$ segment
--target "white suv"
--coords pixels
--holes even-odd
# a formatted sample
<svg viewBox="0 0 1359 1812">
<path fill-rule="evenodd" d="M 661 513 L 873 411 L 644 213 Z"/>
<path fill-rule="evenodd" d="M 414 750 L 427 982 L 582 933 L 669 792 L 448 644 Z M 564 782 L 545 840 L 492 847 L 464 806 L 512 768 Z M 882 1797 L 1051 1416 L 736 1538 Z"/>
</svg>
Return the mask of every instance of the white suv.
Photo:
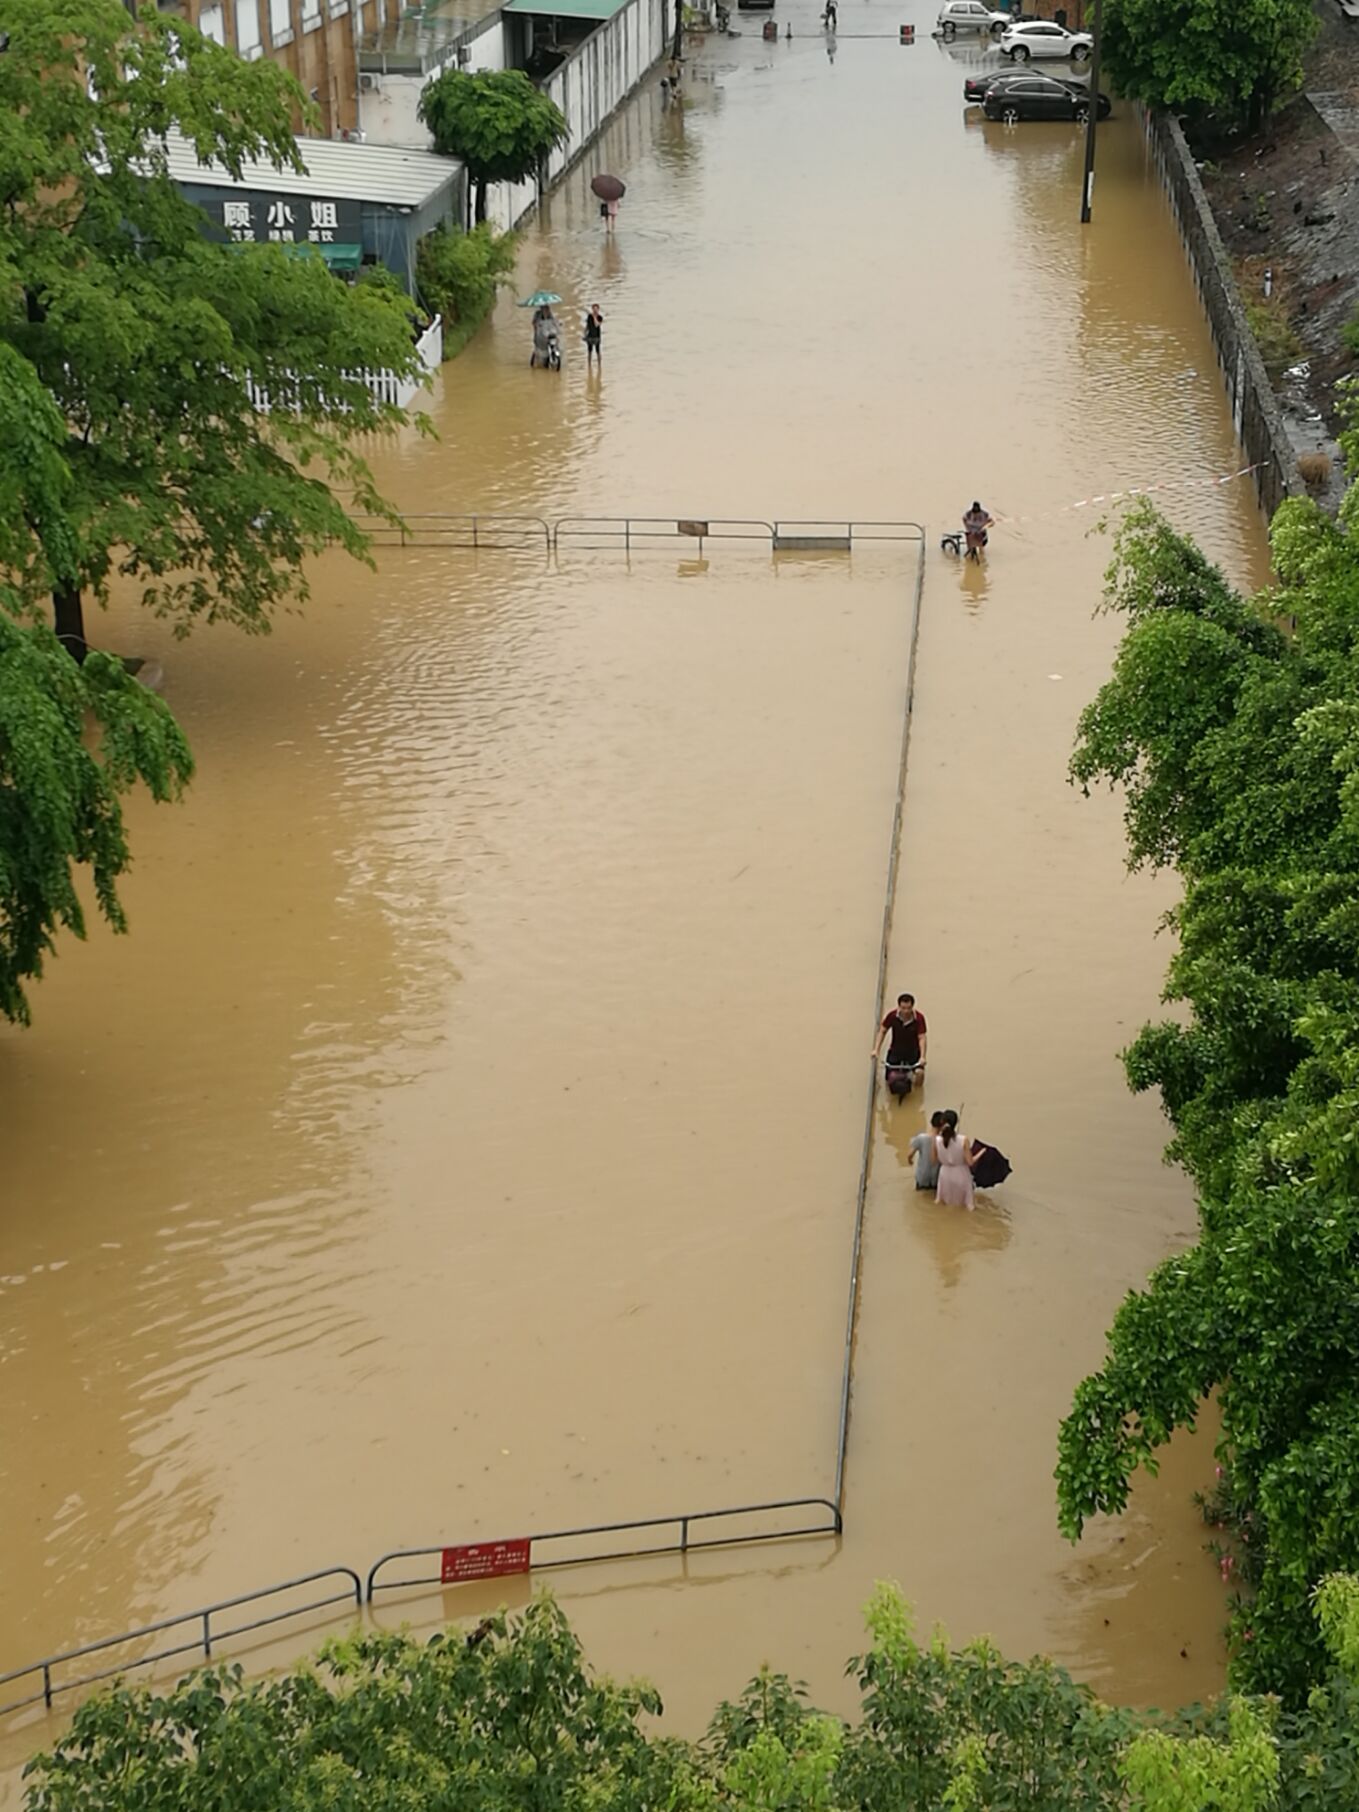
<svg viewBox="0 0 1359 1812">
<path fill-rule="evenodd" d="M 951 38 L 960 30 L 988 32 L 998 37 L 1011 23 L 1010 14 L 992 9 L 979 0 L 945 0 L 938 15 L 937 27 L 945 39 Z"/>
<path fill-rule="evenodd" d="M 999 47 L 1002 54 L 1017 62 L 1046 58 L 1085 62 L 1092 54 L 1093 40 L 1090 34 L 1082 32 L 1073 33 L 1052 22 L 1037 20 L 1010 25 L 1000 38 Z"/>
</svg>

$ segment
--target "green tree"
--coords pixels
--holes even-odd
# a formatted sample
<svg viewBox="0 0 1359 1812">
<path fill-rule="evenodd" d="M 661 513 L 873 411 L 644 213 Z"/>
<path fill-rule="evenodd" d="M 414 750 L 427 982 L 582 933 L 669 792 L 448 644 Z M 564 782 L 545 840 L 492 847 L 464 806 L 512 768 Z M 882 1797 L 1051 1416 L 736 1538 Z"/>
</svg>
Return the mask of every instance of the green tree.
<svg viewBox="0 0 1359 1812">
<path fill-rule="evenodd" d="M 28 1765 L 27 1812 L 444 1812 L 1017 1812 L 1333 1812 L 1359 1804 L 1358 1580 L 1326 1581 L 1317 1604 L 1331 1657 L 1305 1705 L 1294 1711 L 1233 1696 L 1170 1716 L 1109 1708 L 1047 1661 L 1004 1662 L 985 1641 L 953 1653 L 938 1633 L 926 1646 L 913 1641 L 907 1609 L 894 1588 L 879 1587 L 869 1608 L 872 1648 L 850 1664 L 863 1690 L 862 1715 L 847 1722 L 814 1711 L 789 1679 L 766 1668 L 734 1702 L 720 1705 L 702 1744 L 647 1734 L 640 1720 L 661 1710 L 655 1691 L 593 1676 L 562 1613 L 545 1597 L 518 1616 L 489 1618 L 467 1635 L 453 1629 L 422 1644 L 405 1634 L 363 1635 L 325 1645 L 313 1666 L 250 1686 L 236 1667 L 206 1669 L 165 1694 L 117 1685 L 79 1707 L 67 1736 Z"/>
<path fill-rule="evenodd" d="M 536 174 L 545 158 L 568 138 L 568 125 L 558 106 L 519 70 L 473 73 L 447 68 L 422 90 L 417 115 L 430 130 L 437 152 L 461 159 L 475 190 L 475 222 L 485 221 L 487 185 L 494 182 L 520 182 Z"/>
<path fill-rule="evenodd" d="M 1104 1367 L 1080 1385 L 1059 1441 L 1058 1489 L 1062 1527 L 1074 1538 L 1090 1513 L 1124 1509 L 1132 1477 L 1215 1390 L 1221 1412 L 1221 1484 L 1209 1512 L 1223 1531 L 1222 1574 L 1233 1586 L 1233 1679 L 1298 1699 L 1317 1675 L 1322 1653 L 1309 1602 L 1318 1579 L 1359 1564 L 1359 1026 L 1359 542 L 1359 497 L 1351 490 L 1338 526 L 1307 500 L 1285 502 L 1271 528 L 1278 587 L 1250 605 L 1235 595 L 1199 552 L 1146 507 L 1132 513 L 1118 536 L 1108 599 L 1129 621 L 1111 678 L 1082 718 L 1072 775 L 1086 787 L 1103 779 L 1124 789 L 1130 865 L 1176 866 L 1184 883 L 1165 997 L 1188 1008 L 1185 1019 L 1144 1028 L 1124 1057 L 1133 1088 L 1158 1088 L 1175 1135 L 1168 1154 L 1186 1167 L 1199 1189 L 1200 1240 L 1165 1262 L 1116 1314 Z"/>
<path fill-rule="evenodd" d="M 1106 0 L 1101 51 L 1111 85 L 1121 94 L 1156 107 L 1214 116 L 1231 129 L 1244 124 L 1255 130 L 1269 112 L 1302 84 L 1302 55 L 1317 27 L 1310 0 L 1241 0 L 1227 7 L 1214 0 Z"/>
<path fill-rule="evenodd" d="M 85 936 L 85 915 L 76 885 L 76 869 L 89 868 L 98 909 L 117 932 L 127 928 L 115 885 L 129 861 L 119 797 L 140 780 L 156 800 L 175 798 L 193 770 L 188 748 L 167 706 L 133 679 L 120 660 L 95 652 L 81 666 L 72 662 L 49 627 L 21 624 L 0 608 L 0 1015 L 25 1025 L 31 1019 L 25 984 L 39 977 L 59 927 Z M 94 723 L 98 738 L 92 747 L 85 734 L 87 720 Z"/>
<path fill-rule="evenodd" d="M 165 172 L 164 137 L 173 130 L 237 175 L 245 158 L 259 157 L 286 171 L 300 166 L 290 121 L 301 90 L 270 61 L 246 62 L 148 6 L 135 21 L 119 0 L 6 0 L 0 74 L 0 264 L 6 279 L 0 329 L 6 384 L 18 373 L 26 408 L 44 392 L 64 427 L 59 448 L 51 449 L 63 494 L 61 533 L 28 506 L 8 444 L 0 487 L 0 552 L 25 610 L 52 598 L 59 636 L 78 658 L 85 654 L 84 596 L 105 600 L 113 576 L 122 576 L 182 633 L 198 618 L 263 630 L 277 605 L 306 596 L 303 556 L 336 542 L 361 557 L 368 546 L 348 512 L 385 513 L 358 448 L 359 437 L 397 424 L 402 412 L 374 398 L 361 373 L 379 367 L 413 375 L 418 367 L 404 309 L 373 287 L 347 287 L 330 278 L 319 256 L 209 242 L 202 214 L 183 199 Z M 248 379 L 273 399 L 267 418 L 251 404 Z"/>
</svg>

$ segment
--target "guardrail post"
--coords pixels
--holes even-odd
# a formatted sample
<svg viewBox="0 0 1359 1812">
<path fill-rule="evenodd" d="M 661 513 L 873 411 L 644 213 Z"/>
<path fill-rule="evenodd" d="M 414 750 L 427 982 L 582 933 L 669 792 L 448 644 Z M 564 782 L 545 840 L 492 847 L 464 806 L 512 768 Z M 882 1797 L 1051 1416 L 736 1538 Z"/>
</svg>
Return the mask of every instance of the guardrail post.
<svg viewBox="0 0 1359 1812">
<path fill-rule="evenodd" d="M 44 1706 L 50 1711 L 53 1705 L 53 1699 L 50 1663 L 44 1662 L 42 1667 L 43 1687 Z"/>
<path fill-rule="evenodd" d="M 211 1642 L 210 1619 L 211 1613 L 210 1609 L 205 1609 L 202 1614 L 203 1633 L 202 1637 L 205 1659 L 209 1659 L 211 1655 Z"/>
<path fill-rule="evenodd" d="M 478 516 L 474 514 L 472 517 L 472 544 L 475 550 L 479 546 L 478 533 Z"/>
<path fill-rule="evenodd" d="M 687 1515 L 681 1518 L 681 1536 L 680 1549 L 682 1553 L 687 1552 L 689 1531 L 689 1518 Z"/>
</svg>

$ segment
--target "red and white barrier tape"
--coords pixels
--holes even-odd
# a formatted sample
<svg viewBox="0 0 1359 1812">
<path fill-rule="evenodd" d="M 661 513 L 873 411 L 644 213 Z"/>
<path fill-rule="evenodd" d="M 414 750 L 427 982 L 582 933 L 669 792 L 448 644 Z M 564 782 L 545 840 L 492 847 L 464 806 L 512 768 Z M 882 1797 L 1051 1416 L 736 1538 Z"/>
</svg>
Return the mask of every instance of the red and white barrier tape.
<svg viewBox="0 0 1359 1812">
<path fill-rule="evenodd" d="M 1147 486 L 1139 486 L 1091 496 L 1066 505 L 1037 513 L 1009 516 L 998 511 L 994 513 L 997 524 L 1011 524 L 1039 520 L 1104 504 L 1113 504 L 1136 497 L 1151 496 L 1162 492 L 1204 486 L 1221 486 L 1246 476 L 1259 469 L 1264 462 L 1257 462 L 1234 472 L 1214 477 L 1163 481 Z"/>
</svg>

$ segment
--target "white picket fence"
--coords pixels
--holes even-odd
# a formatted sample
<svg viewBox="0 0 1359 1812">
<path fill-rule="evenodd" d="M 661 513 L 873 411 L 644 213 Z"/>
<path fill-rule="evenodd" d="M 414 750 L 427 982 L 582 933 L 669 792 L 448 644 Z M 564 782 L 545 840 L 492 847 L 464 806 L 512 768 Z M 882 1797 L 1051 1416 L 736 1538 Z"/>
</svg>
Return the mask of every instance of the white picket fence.
<svg viewBox="0 0 1359 1812">
<path fill-rule="evenodd" d="M 424 376 L 413 380 L 406 378 L 389 369 L 363 373 L 347 373 L 345 377 L 361 379 L 378 401 L 405 409 L 427 385 L 432 374 L 438 370 L 443 357 L 443 325 L 441 316 L 436 316 L 417 341 L 416 349 L 423 367 Z M 271 392 L 247 379 L 248 394 L 256 410 L 267 413 L 274 406 Z M 286 401 L 280 400 L 279 407 L 288 407 Z"/>
</svg>

